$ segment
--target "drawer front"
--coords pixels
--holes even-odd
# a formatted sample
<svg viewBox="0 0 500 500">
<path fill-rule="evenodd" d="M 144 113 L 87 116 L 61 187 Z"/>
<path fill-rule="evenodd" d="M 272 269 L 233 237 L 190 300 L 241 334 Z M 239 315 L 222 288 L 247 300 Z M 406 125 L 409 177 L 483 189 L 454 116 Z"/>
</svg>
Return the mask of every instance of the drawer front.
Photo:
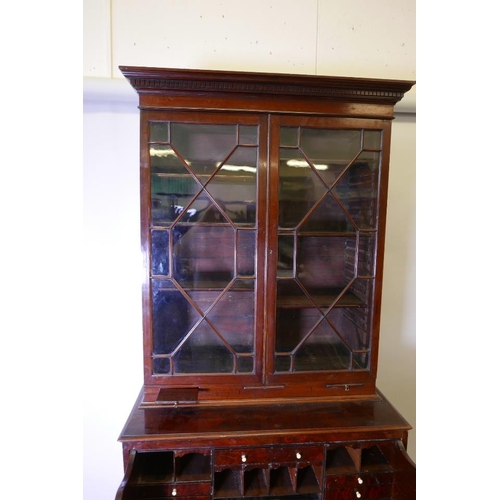
<svg viewBox="0 0 500 500">
<path fill-rule="evenodd" d="M 335 475 L 327 476 L 326 483 L 327 488 L 354 487 L 362 486 L 385 485 L 391 485 L 393 481 L 393 472 L 385 472 L 383 473 L 361 473 L 342 475 Z"/>
<path fill-rule="evenodd" d="M 326 489 L 325 494 L 325 500 L 352 500 L 375 499 L 384 499 L 391 498 L 392 494 L 392 485 L 376 485 L 374 486 L 362 486 L 350 488 L 338 488 Z"/>
<path fill-rule="evenodd" d="M 132 498 L 137 499 L 164 498 L 162 497 L 174 498 L 191 497 L 205 495 L 211 495 L 211 482 L 201 482 L 199 483 L 169 483 L 150 485 L 140 485 L 135 486 Z"/>
<path fill-rule="evenodd" d="M 291 447 L 274 448 L 273 461 L 281 463 L 294 462 L 302 463 L 321 462 L 324 460 L 324 448 L 320 446 L 302 446 L 299 445 Z"/>
<path fill-rule="evenodd" d="M 224 466 L 278 463 L 293 463 L 302 462 L 306 463 L 322 461 L 324 456 L 324 449 L 320 446 L 304 446 L 299 445 L 293 446 L 266 448 L 260 448 L 224 449 L 215 450 L 214 457 L 214 463 L 215 467 Z"/>
</svg>

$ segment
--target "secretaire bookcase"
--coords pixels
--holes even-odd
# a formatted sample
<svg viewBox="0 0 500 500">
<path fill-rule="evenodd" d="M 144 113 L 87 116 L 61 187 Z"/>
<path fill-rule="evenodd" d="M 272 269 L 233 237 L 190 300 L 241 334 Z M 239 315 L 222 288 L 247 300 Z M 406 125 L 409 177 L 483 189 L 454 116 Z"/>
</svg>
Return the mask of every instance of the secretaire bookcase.
<svg viewBox="0 0 500 500">
<path fill-rule="evenodd" d="M 415 466 L 406 453 L 409 425 L 376 387 L 390 142 L 394 107 L 415 82 L 377 79 L 131 67 L 119 68 L 139 95 L 140 129 L 141 243 L 144 262 L 143 293 L 144 386 L 119 438 L 123 446 L 125 475 L 116 499 L 217 498 L 371 499 L 415 499 Z"/>
</svg>

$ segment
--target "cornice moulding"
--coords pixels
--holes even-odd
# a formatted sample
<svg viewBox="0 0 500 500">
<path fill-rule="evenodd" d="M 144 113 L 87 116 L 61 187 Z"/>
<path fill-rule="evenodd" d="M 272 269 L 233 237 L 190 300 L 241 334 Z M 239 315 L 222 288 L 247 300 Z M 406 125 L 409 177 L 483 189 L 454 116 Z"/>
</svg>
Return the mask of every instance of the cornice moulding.
<svg viewBox="0 0 500 500">
<path fill-rule="evenodd" d="M 131 85 L 125 78 L 107 78 L 83 77 L 83 98 L 84 102 L 109 103 L 126 103 L 138 105 L 139 99 L 138 94 Z M 403 98 L 395 104 L 394 113 L 416 114 L 416 93 L 413 88 L 411 91 L 405 93 Z M 228 90 L 227 84 L 219 83 L 215 81 L 206 83 L 185 83 L 180 79 L 173 79 L 169 85 L 172 90 L 185 88 L 185 86 L 201 85 L 200 90 L 213 90 L 219 88 L 224 91 Z M 160 85 L 163 80 L 156 78 L 150 78 L 143 82 L 135 81 L 136 85 L 145 87 L 148 92 L 154 92 L 155 84 L 158 91 L 164 90 Z M 290 85 L 283 85 L 282 89 L 270 86 L 266 87 L 265 81 L 258 84 L 256 82 L 253 87 L 249 87 L 247 91 L 254 91 L 259 84 L 261 91 L 277 92 L 290 90 Z M 243 83 L 232 87 L 234 91 L 242 91 Z M 360 99 L 364 99 L 363 90 L 359 89 Z M 318 95 L 318 91 L 311 89 L 311 95 Z M 395 98 L 390 95 L 389 98 Z"/>
</svg>

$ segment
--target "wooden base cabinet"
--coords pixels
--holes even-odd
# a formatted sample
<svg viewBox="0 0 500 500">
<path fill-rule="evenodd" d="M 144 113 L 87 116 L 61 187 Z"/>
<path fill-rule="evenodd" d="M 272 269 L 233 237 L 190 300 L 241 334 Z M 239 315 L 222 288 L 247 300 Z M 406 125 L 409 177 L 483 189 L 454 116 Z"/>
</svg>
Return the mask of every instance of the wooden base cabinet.
<svg viewBox="0 0 500 500">
<path fill-rule="evenodd" d="M 118 492 L 117 499 L 218 498 L 287 498 L 336 500 L 361 498 L 378 499 L 415 499 L 415 467 L 408 458 L 399 441 L 370 441 L 328 443 L 312 447 L 298 443 L 278 449 L 282 452 L 277 454 L 274 447 L 189 450 L 131 451 L 126 477 Z M 229 460 L 220 459 L 225 456 L 231 456 Z"/>
<path fill-rule="evenodd" d="M 406 454 L 409 425 L 376 388 L 390 141 L 394 105 L 414 83 L 405 81 L 255 73 L 120 67 L 139 95 L 140 120 L 141 240 L 144 261 L 143 304 L 144 386 L 119 438 L 123 446 L 125 477 L 117 492 L 117 500 L 182 498 L 203 499 L 263 498 L 276 499 L 415 499 L 415 466 Z"/>
<path fill-rule="evenodd" d="M 125 479 L 118 492 L 117 499 L 215 498 L 300 498 L 322 499 L 329 500 L 365 498 L 374 499 L 415 499 L 415 467 L 408 458 L 400 440 L 386 440 L 368 441 L 358 440 L 353 442 L 342 441 L 322 444 L 297 443 L 284 446 L 243 447 L 147 451 L 131 450 Z"/>
</svg>

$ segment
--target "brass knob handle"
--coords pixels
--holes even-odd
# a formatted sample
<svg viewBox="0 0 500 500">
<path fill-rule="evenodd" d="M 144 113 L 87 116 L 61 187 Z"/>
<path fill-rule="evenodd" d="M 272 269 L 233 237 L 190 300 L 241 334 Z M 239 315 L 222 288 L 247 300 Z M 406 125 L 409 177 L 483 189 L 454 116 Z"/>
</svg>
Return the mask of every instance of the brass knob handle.
<svg viewBox="0 0 500 500">
<path fill-rule="evenodd" d="M 356 496 L 357 498 L 361 498 L 362 495 L 361 494 L 359 491 L 356 491 Z"/>
<path fill-rule="evenodd" d="M 296 453 L 296 458 L 299 459 L 303 458 L 302 457 L 301 453 L 299 452 Z"/>
<path fill-rule="evenodd" d="M 357 477 L 359 478 L 357 479 L 359 484 L 363 484 L 363 479 L 361 477 Z"/>
<path fill-rule="evenodd" d="M 241 460 L 244 464 L 247 460 L 247 458 L 245 454 L 242 454 L 241 456 Z"/>
<path fill-rule="evenodd" d="M 175 488 L 173 488 L 172 492 L 172 496 L 176 496 L 177 494 L 177 489 Z"/>
</svg>

